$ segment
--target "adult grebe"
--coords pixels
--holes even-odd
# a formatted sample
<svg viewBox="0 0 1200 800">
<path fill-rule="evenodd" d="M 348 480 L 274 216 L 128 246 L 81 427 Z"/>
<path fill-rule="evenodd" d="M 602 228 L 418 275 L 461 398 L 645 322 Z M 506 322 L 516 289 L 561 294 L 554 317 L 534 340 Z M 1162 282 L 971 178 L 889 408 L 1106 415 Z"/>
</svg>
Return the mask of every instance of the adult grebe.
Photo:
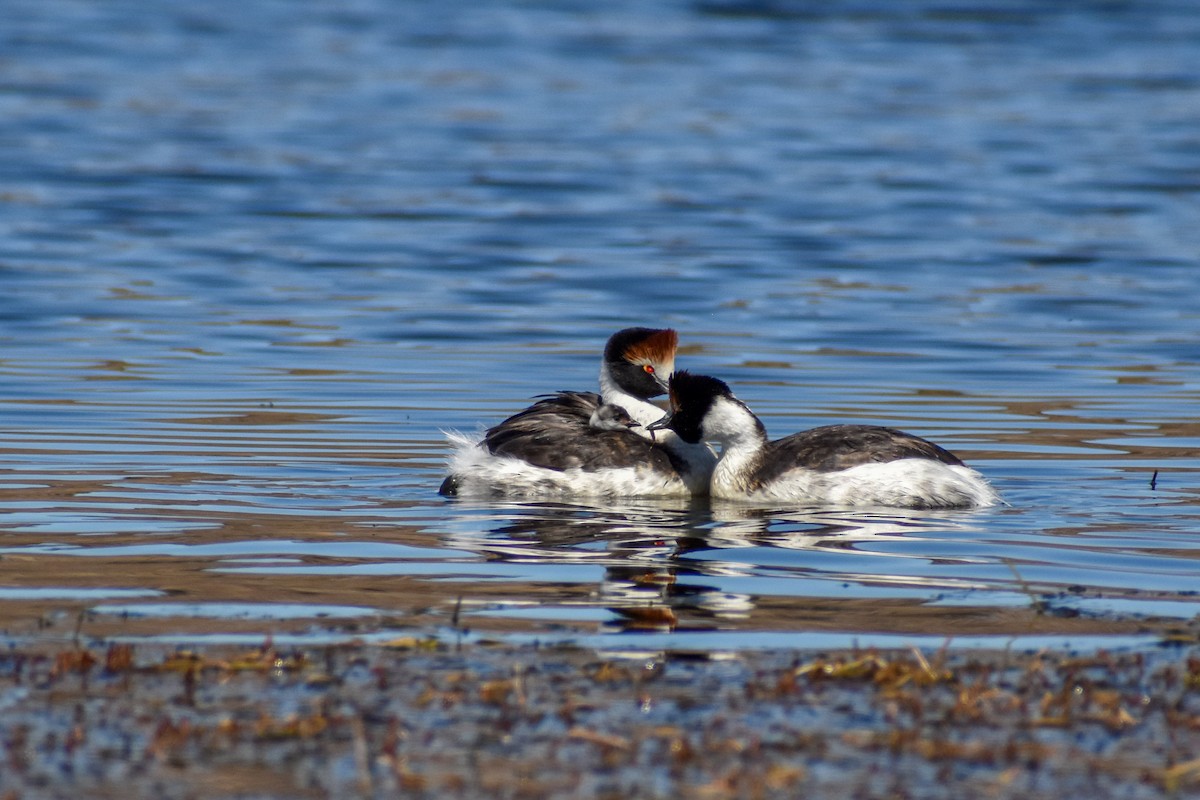
<svg viewBox="0 0 1200 800">
<path fill-rule="evenodd" d="M 685 495 L 706 492 L 715 456 L 707 446 L 685 443 L 672 433 L 652 434 L 644 427 L 663 416 L 663 410 L 649 399 L 665 393 L 673 367 L 678 334 L 672 329 L 628 328 L 613 334 L 606 344 L 599 377 L 601 393 L 563 391 L 542 399 L 490 429 L 478 441 L 453 432 L 447 434 L 453 444 L 449 473 L 439 490 L 442 495 L 587 496 Z"/>
<path fill-rule="evenodd" d="M 721 455 L 711 477 L 710 495 L 717 498 L 854 506 L 884 506 L 910 508 L 962 508 L 990 506 L 1000 499 L 984 478 L 942 447 L 913 435 L 885 427 L 855 424 L 822 426 L 770 442 L 762 422 L 717 378 L 679 371 L 670 380 L 671 413 L 648 427 L 652 430 L 672 430 L 688 443 L 710 442 L 721 446 Z"/>
</svg>

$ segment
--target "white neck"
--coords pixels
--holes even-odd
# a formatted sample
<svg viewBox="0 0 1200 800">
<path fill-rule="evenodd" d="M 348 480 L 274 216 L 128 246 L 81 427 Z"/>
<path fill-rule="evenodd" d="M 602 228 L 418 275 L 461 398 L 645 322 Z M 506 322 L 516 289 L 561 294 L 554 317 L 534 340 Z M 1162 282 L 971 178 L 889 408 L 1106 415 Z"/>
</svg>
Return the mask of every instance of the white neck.
<svg viewBox="0 0 1200 800">
<path fill-rule="evenodd" d="M 704 438 L 721 446 L 721 454 L 712 476 L 712 493 L 716 496 L 743 496 L 749 488 L 748 482 L 767 442 L 766 434 L 755 416 L 739 402 L 722 398 L 716 401 L 704 419 Z"/>
<path fill-rule="evenodd" d="M 602 364 L 599 379 L 600 393 L 604 402 L 622 406 L 642 427 L 631 429 L 639 435 L 667 448 L 684 460 L 685 466 L 682 477 L 693 493 L 707 494 L 709 486 L 709 479 L 717 457 L 709 446 L 702 443 L 693 445 L 685 442 L 673 431 L 668 430 L 648 431 L 647 426 L 663 417 L 666 413 L 663 408 L 647 400 L 638 398 L 626 392 L 617 385 L 606 364 Z"/>
<path fill-rule="evenodd" d="M 662 408 L 649 401 L 635 397 L 622 389 L 617 385 L 608 369 L 607 364 L 602 364 L 599 377 L 600 393 L 604 402 L 618 405 L 624 408 L 631 417 L 642 426 L 646 426 L 660 419 L 666 413 Z"/>
</svg>

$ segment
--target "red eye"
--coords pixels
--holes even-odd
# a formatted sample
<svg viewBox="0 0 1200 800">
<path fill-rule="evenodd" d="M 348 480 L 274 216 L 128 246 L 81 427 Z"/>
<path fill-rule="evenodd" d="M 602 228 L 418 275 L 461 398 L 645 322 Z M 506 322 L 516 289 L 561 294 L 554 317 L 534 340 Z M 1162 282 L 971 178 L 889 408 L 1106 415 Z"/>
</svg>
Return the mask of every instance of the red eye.
<svg viewBox="0 0 1200 800">
<path fill-rule="evenodd" d="M 655 374 L 655 369 L 651 364 L 647 364 L 643 366 L 644 371 L 649 374 Z"/>
</svg>

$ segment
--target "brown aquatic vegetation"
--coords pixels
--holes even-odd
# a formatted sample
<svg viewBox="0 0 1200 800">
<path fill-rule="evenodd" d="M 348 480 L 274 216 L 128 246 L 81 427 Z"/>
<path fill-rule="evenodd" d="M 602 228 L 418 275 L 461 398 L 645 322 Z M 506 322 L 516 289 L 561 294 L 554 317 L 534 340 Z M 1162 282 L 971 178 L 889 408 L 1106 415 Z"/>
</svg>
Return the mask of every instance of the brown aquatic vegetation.
<svg viewBox="0 0 1200 800">
<path fill-rule="evenodd" d="M 634 796 L 789 797 L 800 795 L 1038 798 L 1077 795 L 1167 797 L 1200 790 L 1200 657 L 1194 654 L 1091 655 L 882 651 L 743 653 L 732 659 L 647 654 L 619 659 L 573 648 L 450 647 L 417 637 L 383 646 L 347 646 L 294 650 L 273 647 L 168 649 L 146 645 L 11 649 L 0 658 L 1 742 L 0 796 L 193 797 L 417 796 L 582 797 Z"/>
</svg>

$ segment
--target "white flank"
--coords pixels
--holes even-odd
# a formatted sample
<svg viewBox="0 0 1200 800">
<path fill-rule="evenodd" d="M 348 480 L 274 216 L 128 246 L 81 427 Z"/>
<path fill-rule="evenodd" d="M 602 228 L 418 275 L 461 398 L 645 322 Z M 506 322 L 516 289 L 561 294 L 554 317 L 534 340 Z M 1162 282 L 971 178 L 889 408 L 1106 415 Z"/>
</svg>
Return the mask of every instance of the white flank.
<svg viewBox="0 0 1200 800">
<path fill-rule="evenodd" d="M 959 508 L 992 506 L 1000 502 L 998 495 L 979 473 L 967 467 L 949 465 L 931 459 L 911 458 L 881 463 L 870 463 L 835 472 L 820 472 L 799 468 L 788 471 L 767 485 L 751 493 L 747 492 L 734 473 L 726 473 L 723 459 L 714 478 L 713 495 L 724 499 L 846 506 L 882 506 L 902 508 Z"/>
<path fill-rule="evenodd" d="M 677 477 L 660 473 L 648 467 L 638 467 L 587 471 L 579 469 L 555 470 L 534 466 L 518 458 L 494 455 L 480 444 L 481 436 L 471 437 L 452 431 L 444 431 L 453 448 L 448 461 L 448 472 L 457 479 L 458 496 L 558 497 L 690 496 L 689 488 Z"/>
</svg>

